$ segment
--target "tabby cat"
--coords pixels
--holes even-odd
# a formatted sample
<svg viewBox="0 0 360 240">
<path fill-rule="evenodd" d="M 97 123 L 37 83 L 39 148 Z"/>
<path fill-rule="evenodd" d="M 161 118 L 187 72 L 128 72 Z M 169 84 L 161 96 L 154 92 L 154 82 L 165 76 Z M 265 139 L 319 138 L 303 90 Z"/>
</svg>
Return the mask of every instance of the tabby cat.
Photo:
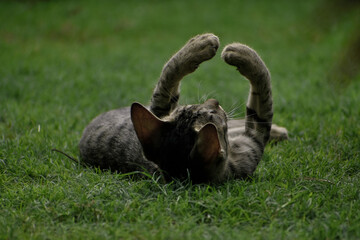
<svg viewBox="0 0 360 240">
<path fill-rule="evenodd" d="M 161 173 L 166 180 L 190 178 L 195 183 L 222 182 L 230 178 L 245 178 L 253 174 L 263 154 L 264 148 L 269 139 L 282 140 L 287 138 L 287 129 L 272 124 L 273 113 L 270 74 L 264 63 L 256 52 L 247 46 L 237 43 L 227 45 L 222 52 L 222 57 L 225 62 L 236 67 L 242 75 L 248 79 L 251 85 L 246 110 L 246 118 L 242 120 L 229 120 L 226 114 L 216 99 L 210 99 L 202 104 L 179 106 L 180 82 L 183 77 L 195 71 L 201 63 L 212 58 L 216 53 L 219 46 L 219 38 L 212 34 L 202 34 L 192 38 L 166 63 L 153 93 L 150 107 L 145 107 L 138 103 L 133 103 L 132 106 L 109 111 L 95 118 L 85 129 L 79 145 L 81 158 L 85 163 L 104 169 L 109 169 L 123 173 L 132 172 L 146 172 L 150 174 Z"/>
</svg>

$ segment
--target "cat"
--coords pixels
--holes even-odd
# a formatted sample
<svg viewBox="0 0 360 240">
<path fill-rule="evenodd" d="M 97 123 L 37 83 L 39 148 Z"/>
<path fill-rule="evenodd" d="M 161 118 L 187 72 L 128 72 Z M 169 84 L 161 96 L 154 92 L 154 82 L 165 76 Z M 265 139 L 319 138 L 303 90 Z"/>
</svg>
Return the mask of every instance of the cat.
<svg viewBox="0 0 360 240">
<path fill-rule="evenodd" d="M 214 99 L 210 99 L 201 104 L 179 106 L 178 102 L 180 94 L 180 82 L 184 76 L 195 71 L 201 63 L 214 57 L 219 46 L 219 38 L 213 34 L 209 33 L 193 37 L 164 65 L 158 82 L 153 93 L 150 106 L 146 107 L 138 103 L 134 103 L 129 107 L 121 108 L 104 113 L 95 118 L 85 129 L 79 144 L 80 156 L 81 160 L 89 165 L 122 173 L 137 172 L 146 172 L 150 174 L 160 173 L 168 181 L 175 179 L 189 179 L 194 183 L 220 183 L 232 178 L 246 178 L 252 175 L 262 157 L 265 146 L 269 140 L 281 141 L 288 138 L 287 130 L 272 123 L 273 113 L 270 74 L 265 64 L 256 52 L 248 46 L 238 43 L 229 44 L 224 48 L 221 56 L 225 62 L 236 67 L 242 75 L 250 81 L 250 91 L 246 108 L 246 118 L 242 120 L 230 120 L 218 101 Z"/>
</svg>

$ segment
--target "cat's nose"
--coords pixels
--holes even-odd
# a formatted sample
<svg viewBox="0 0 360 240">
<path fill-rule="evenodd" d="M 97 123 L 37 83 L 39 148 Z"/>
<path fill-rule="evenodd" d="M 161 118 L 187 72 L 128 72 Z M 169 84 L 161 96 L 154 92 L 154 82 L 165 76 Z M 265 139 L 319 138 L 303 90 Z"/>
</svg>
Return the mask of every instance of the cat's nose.
<svg viewBox="0 0 360 240">
<path fill-rule="evenodd" d="M 218 108 L 220 105 L 218 100 L 214 99 L 208 99 L 204 104 L 208 105 L 213 106 L 216 108 Z"/>
</svg>

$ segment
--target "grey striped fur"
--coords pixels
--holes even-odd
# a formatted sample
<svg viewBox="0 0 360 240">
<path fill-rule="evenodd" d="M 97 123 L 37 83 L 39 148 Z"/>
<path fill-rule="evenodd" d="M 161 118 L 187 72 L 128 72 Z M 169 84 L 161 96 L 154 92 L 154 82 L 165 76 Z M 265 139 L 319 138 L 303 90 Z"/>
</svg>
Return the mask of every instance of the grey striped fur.
<svg viewBox="0 0 360 240">
<path fill-rule="evenodd" d="M 250 91 L 246 109 L 246 118 L 242 120 L 228 120 L 226 114 L 216 99 L 210 99 L 201 104 L 178 106 L 178 102 L 180 95 L 180 82 L 184 76 L 195 71 L 201 63 L 212 58 L 216 53 L 219 46 L 219 38 L 212 34 L 202 34 L 192 38 L 166 63 L 152 95 L 150 107 L 144 107 L 136 102 L 130 107 L 113 110 L 103 114 L 94 119 L 85 129 L 79 145 L 81 160 L 91 165 L 124 173 L 136 171 L 140 172 L 144 171 L 152 174 L 161 173 L 167 181 L 173 178 L 185 179 L 189 176 L 194 183 L 207 182 L 222 182 L 230 178 L 245 178 L 252 175 L 262 157 L 265 146 L 269 140 L 281 141 L 288 138 L 286 129 L 272 124 L 273 115 L 270 74 L 266 66 L 257 53 L 247 46 L 237 43 L 227 45 L 222 52 L 222 57 L 225 62 L 236 67 L 250 82 Z"/>
</svg>

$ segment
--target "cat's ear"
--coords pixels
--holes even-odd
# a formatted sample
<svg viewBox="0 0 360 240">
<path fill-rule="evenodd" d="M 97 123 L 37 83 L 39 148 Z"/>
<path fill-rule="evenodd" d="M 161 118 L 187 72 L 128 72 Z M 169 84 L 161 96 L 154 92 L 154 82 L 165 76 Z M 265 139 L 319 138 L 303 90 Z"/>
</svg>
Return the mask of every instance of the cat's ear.
<svg viewBox="0 0 360 240">
<path fill-rule="evenodd" d="M 210 164 L 217 160 L 219 156 L 221 150 L 221 146 L 219 140 L 217 130 L 215 125 L 211 123 L 209 123 L 202 127 L 198 133 L 196 141 L 190 155 L 192 159 L 195 159 L 204 163 L 205 164 Z"/>
<path fill-rule="evenodd" d="M 131 107 L 131 118 L 135 131 L 142 146 L 145 156 L 150 160 L 155 160 L 154 157 L 161 145 L 161 141 L 162 135 L 166 127 L 166 123 L 158 118 L 152 113 L 142 105 L 138 103 L 133 103 Z"/>
</svg>

